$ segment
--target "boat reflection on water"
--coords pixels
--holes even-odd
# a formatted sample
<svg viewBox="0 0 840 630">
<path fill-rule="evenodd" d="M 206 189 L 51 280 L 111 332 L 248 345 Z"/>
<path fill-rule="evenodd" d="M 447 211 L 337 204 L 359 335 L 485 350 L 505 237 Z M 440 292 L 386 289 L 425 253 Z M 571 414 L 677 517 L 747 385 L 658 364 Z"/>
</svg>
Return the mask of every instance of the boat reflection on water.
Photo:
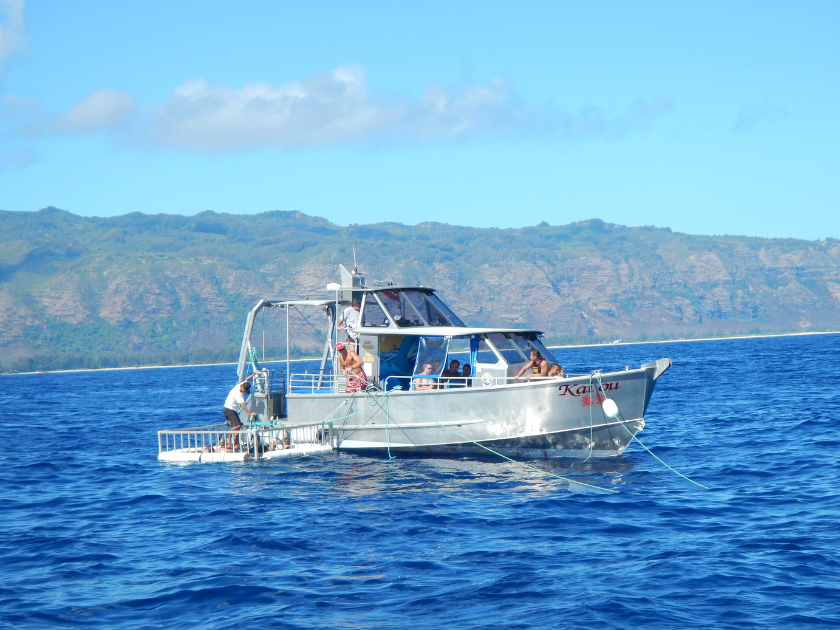
<svg viewBox="0 0 840 630">
<path fill-rule="evenodd" d="M 593 489 L 580 486 L 586 484 L 616 489 L 625 483 L 624 477 L 632 472 L 636 463 L 631 458 L 624 456 L 609 458 L 592 459 L 586 462 L 570 459 L 543 460 L 528 463 L 548 475 L 491 456 L 485 457 L 435 458 L 401 457 L 396 461 L 384 458 L 355 455 L 351 458 L 340 455 L 341 471 L 328 484 L 333 492 L 353 496 L 362 496 L 402 494 L 426 494 L 446 496 L 478 492 L 487 493 L 498 492 L 528 495 L 533 493 L 554 492 L 561 487 L 580 492 L 588 492 Z M 569 486 L 569 482 L 547 474 L 563 477 L 573 475 L 576 482 Z"/>
</svg>

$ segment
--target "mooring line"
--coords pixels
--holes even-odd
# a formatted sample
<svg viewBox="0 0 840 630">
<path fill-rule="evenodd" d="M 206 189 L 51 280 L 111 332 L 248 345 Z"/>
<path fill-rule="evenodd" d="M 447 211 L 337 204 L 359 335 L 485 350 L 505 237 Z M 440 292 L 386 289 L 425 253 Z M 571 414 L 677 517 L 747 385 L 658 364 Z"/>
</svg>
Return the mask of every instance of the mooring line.
<svg viewBox="0 0 840 630">
<path fill-rule="evenodd" d="M 637 438 L 635 434 L 625 425 L 624 421 L 621 417 L 621 412 L 614 400 L 609 395 L 607 391 L 603 389 L 603 385 L 600 377 L 600 373 L 596 372 L 595 376 L 598 381 L 600 391 L 604 391 L 605 398 L 609 398 L 615 405 L 617 410 L 617 414 L 615 417 L 619 422 L 631 436 L 631 438 L 637 442 L 651 455 L 657 460 L 673 472 L 690 482 L 705 489 L 709 490 L 712 489 L 691 479 L 678 471 L 669 465 L 656 455 Z"/>
<path fill-rule="evenodd" d="M 593 450 L 594 443 L 593 436 L 593 411 L 591 403 L 589 406 L 590 426 L 590 433 L 589 452 L 586 458 L 582 463 L 586 463 L 591 457 Z M 593 373 L 590 373 L 589 378 L 589 392 L 591 398 L 592 390 L 592 379 Z M 574 467 L 574 462 L 570 465 L 570 469 Z"/>
</svg>

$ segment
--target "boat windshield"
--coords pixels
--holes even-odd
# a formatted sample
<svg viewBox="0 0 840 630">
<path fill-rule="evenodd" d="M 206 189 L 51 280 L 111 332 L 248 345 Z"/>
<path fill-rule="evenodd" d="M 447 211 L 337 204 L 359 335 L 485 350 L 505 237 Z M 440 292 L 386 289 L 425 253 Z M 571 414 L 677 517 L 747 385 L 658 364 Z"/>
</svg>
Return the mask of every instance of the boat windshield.
<svg viewBox="0 0 840 630">
<path fill-rule="evenodd" d="M 530 353 L 534 348 L 529 342 L 526 336 L 522 334 L 511 334 L 509 333 L 505 335 L 511 339 L 520 350 L 525 357 L 530 360 Z"/>
<path fill-rule="evenodd" d="M 534 333 L 527 333 L 523 334 L 517 333 L 512 334 L 508 333 L 507 336 L 512 338 L 514 342 L 520 349 L 526 358 L 530 358 L 530 353 L 533 348 L 540 352 L 541 356 L 551 363 L 557 362 L 555 358 L 549 350 L 542 344 Z"/>
<path fill-rule="evenodd" d="M 556 363 L 558 362 L 554 355 L 545 347 L 537 336 L 533 334 L 533 338 L 530 339 L 531 342 L 541 353 L 550 363 Z"/>
<path fill-rule="evenodd" d="M 490 347 L 485 338 L 481 338 L 478 345 L 476 361 L 478 363 L 491 364 L 498 363 L 499 359 Z"/>
<path fill-rule="evenodd" d="M 515 344 L 504 333 L 491 333 L 486 336 L 492 344 L 499 352 L 508 364 L 524 362 L 526 360 Z"/>
<path fill-rule="evenodd" d="M 440 376 L 445 366 L 446 357 L 448 352 L 449 340 L 445 338 L 421 337 L 417 353 L 417 358 L 413 376 L 431 375 L 436 377 Z"/>
<path fill-rule="evenodd" d="M 438 326 L 457 326 L 464 327 L 465 325 L 441 300 L 430 291 L 419 289 L 395 289 L 377 291 L 376 294 L 399 327 Z"/>
<path fill-rule="evenodd" d="M 369 294 L 365 297 L 362 313 L 362 327 L 387 327 L 391 324 L 382 309 L 376 301 L 373 296 Z"/>
<path fill-rule="evenodd" d="M 395 290 L 382 290 L 375 293 L 399 327 L 414 327 L 426 325 L 421 316 L 407 298 L 403 291 Z"/>
<path fill-rule="evenodd" d="M 449 307 L 436 295 L 430 292 L 424 292 L 425 297 L 430 303 L 430 308 L 433 319 L 438 312 L 445 317 L 449 321 L 452 326 L 464 327 L 467 325 L 455 315 Z"/>
</svg>

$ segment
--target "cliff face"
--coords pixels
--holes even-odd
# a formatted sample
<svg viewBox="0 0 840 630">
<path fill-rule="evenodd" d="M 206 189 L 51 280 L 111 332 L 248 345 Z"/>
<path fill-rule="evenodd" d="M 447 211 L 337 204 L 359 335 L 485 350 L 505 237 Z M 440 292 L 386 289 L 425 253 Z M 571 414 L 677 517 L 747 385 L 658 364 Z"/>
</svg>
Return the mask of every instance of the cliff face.
<svg viewBox="0 0 840 630">
<path fill-rule="evenodd" d="M 0 344 L 3 366 L 58 367 L 78 363 L 95 365 L 94 357 L 106 357 L 103 364 L 152 360 L 233 360 L 246 312 L 260 297 L 326 297 L 325 284 L 337 280 L 337 263 L 351 260 L 353 244 L 370 285 L 379 279 L 433 286 L 469 324 L 539 328 L 555 339 L 577 341 L 840 329 L 840 242 L 684 235 L 650 227 L 630 228 L 594 220 L 562 226 L 499 230 L 428 224 L 409 227 L 398 224 L 356 225 L 344 228 L 297 212 L 272 212 L 248 216 L 205 213 L 192 217 L 134 214 L 104 219 L 80 217 L 52 208 L 33 213 L 0 212 Z M 313 329 L 298 316 L 292 324 L 297 347 L 309 353 L 321 343 Z M 319 314 L 306 314 L 317 328 Z"/>
</svg>

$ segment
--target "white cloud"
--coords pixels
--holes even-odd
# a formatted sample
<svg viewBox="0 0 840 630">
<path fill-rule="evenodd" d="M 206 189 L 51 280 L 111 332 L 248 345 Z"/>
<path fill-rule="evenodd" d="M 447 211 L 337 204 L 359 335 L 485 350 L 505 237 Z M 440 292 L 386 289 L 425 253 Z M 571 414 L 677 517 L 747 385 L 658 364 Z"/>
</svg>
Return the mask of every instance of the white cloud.
<svg viewBox="0 0 840 630">
<path fill-rule="evenodd" d="M 210 86 L 203 80 L 190 81 L 179 87 L 162 107 L 152 111 L 144 138 L 154 144 L 187 150 L 221 151 L 273 146 L 277 147 L 312 146 L 349 142 L 400 142 L 463 139 L 480 134 L 530 136 L 559 134 L 567 138 L 614 137 L 645 128 L 655 119 L 671 109 L 673 105 L 665 98 L 634 101 L 623 114 L 610 117 L 597 107 L 590 107 L 574 114 L 521 104 L 508 83 L 496 78 L 486 86 L 469 85 L 450 90 L 430 85 L 418 100 L 371 97 L 368 93 L 366 73 L 359 66 L 342 66 L 332 72 L 276 87 L 263 83 L 245 86 L 240 89 Z"/>
<path fill-rule="evenodd" d="M 319 145 L 362 140 L 398 122 L 402 118 L 401 106 L 377 105 L 367 97 L 365 73 L 360 67 L 344 66 L 328 74 L 319 74 L 299 82 L 293 82 L 275 88 L 266 83 L 247 85 L 238 90 L 226 86 L 212 87 L 202 80 L 192 80 L 180 86 L 163 106 L 152 112 L 146 128 L 147 139 L 156 144 L 188 150 L 219 151 L 268 146 Z"/>
<path fill-rule="evenodd" d="M 134 101 L 131 95 L 126 92 L 106 88 L 95 91 L 72 106 L 66 114 L 58 118 L 55 123 L 56 129 L 63 132 L 80 133 L 87 133 L 116 128 L 130 116 L 134 109 Z"/>
<path fill-rule="evenodd" d="M 0 62 L 15 53 L 22 51 L 26 45 L 24 11 L 24 0 L 0 0 Z"/>
<path fill-rule="evenodd" d="M 546 106 L 532 106 L 521 102 L 510 85 L 498 78 L 485 85 L 465 85 L 450 89 L 432 85 L 417 99 L 368 94 L 366 72 L 359 66 L 345 65 L 333 71 L 275 87 L 267 83 L 250 84 L 238 89 L 227 86 L 213 86 L 201 79 L 190 80 L 174 90 L 171 96 L 160 106 L 137 106 L 129 93 L 106 89 L 93 92 L 45 127 L 53 132 L 91 133 L 104 129 L 114 131 L 126 142 L 190 151 L 211 152 L 237 151 L 268 147 L 284 148 L 351 143 L 397 143 L 468 139 L 478 135 L 578 139 L 598 137 L 614 138 L 645 129 L 673 107 L 666 98 L 635 101 L 619 114 L 609 114 L 594 106 L 573 113 Z"/>
</svg>

